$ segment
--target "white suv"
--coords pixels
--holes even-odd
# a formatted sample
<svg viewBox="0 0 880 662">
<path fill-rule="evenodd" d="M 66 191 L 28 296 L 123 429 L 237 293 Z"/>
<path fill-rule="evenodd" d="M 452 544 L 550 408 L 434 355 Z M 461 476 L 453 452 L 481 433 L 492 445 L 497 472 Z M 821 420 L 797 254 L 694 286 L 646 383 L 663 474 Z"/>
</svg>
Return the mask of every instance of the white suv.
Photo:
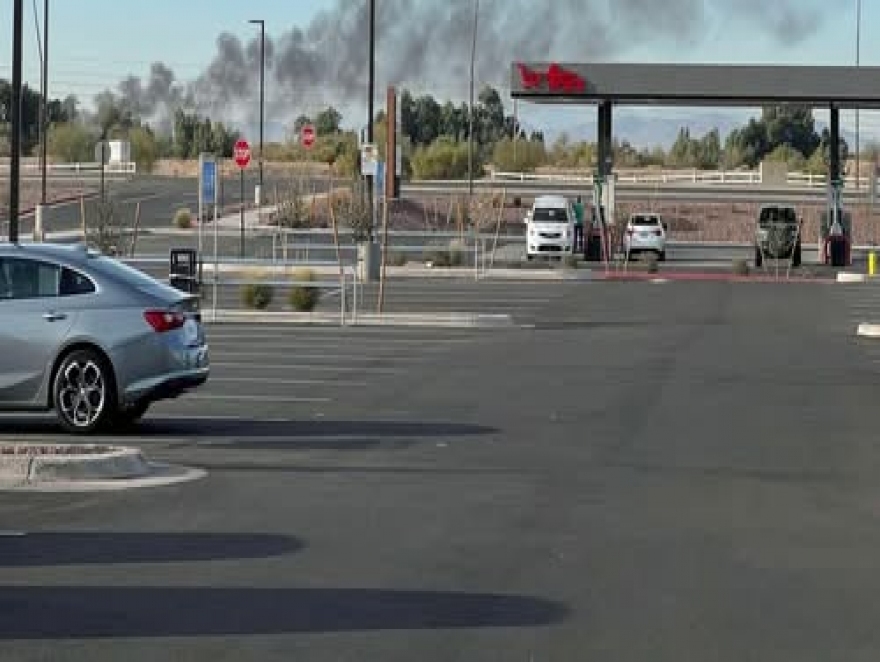
<svg viewBox="0 0 880 662">
<path fill-rule="evenodd" d="M 660 215 L 649 213 L 637 213 L 630 216 L 623 239 L 624 251 L 627 261 L 636 253 L 650 252 L 656 254 L 658 261 L 664 261 L 666 257 L 666 241 L 667 225 L 661 219 Z"/>
<path fill-rule="evenodd" d="M 560 256 L 573 254 L 574 232 L 574 211 L 569 201 L 563 196 L 548 195 L 536 198 L 531 210 L 526 218 L 527 228 L 527 256 L 529 260 L 541 255 Z"/>
</svg>

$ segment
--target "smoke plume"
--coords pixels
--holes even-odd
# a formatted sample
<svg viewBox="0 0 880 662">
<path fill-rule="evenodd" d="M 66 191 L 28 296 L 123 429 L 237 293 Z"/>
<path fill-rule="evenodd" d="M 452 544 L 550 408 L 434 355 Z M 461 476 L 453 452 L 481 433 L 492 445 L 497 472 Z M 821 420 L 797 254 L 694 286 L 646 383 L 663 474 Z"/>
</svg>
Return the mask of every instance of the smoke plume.
<svg viewBox="0 0 880 662">
<path fill-rule="evenodd" d="M 621 59 L 636 47 L 669 44 L 680 47 L 696 45 L 733 23 L 748 22 L 751 36 L 761 34 L 787 47 L 813 34 L 820 24 L 819 0 L 535 0 L 481 0 L 479 10 L 475 73 L 476 85 L 489 84 L 506 89 L 510 62 L 516 59 L 579 61 Z M 368 31 L 368 0 L 338 0 L 333 9 L 320 12 L 307 27 L 293 27 L 276 38 L 266 37 L 266 116 L 269 121 L 289 123 L 299 113 L 313 114 L 329 104 L 343 111 L 364 106 L 367 86 Z M 381 107 L 385 85 L 394 84 L 441 99 L 464 99 L 468 89 L 475 0 L 379 0 L 376 4 L 376 76 L 377 105 Z M 133 75 L 120 83 L 118 93 L 128 107 L 145 117 L 165 120 L 182 105 L 220 119 L 253 126 L 256 121 L 259 87 L 260 37 L 244 42 L 228 32 L 217 37 L 215 57 L 194 81 L 178 81 L 173 71 L 161 62 L 153 65 L 145 83 Z"/>
</svg>

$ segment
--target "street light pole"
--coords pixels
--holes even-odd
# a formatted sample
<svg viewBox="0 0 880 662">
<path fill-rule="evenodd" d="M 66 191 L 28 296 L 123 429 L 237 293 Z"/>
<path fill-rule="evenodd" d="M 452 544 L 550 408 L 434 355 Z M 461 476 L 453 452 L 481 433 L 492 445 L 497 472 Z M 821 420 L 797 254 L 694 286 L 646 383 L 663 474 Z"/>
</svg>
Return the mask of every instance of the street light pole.
<svg viewBox="0 0 880 662">
<path fill-rule="evenodd" d="M 375 74 L 375 0 L 369 0 L 369 33 L 368 40 L 369 44 L 368 65 L 368 111 L 366 137 L 366 142 L 372 144 L 374 137 L 374 132 L 373 128 L 374 118 Z M 373 176 L 369 173 L 366 178 L 367 187 L 368 209 L 371 227 L 371 240 L 376 241 L 375 215 L 373 193 Z"/>
<path fill-rule="evenodd" d="M 855 111 L 855 141 L 856 163 L 856 189 L 860 188 L 860 114 L 858 106 Z M 856 0 L 856 67 L 860 68 L 860 50 L 861 28 L 861 0 Z"/>
<path fill-rule="evenodd" d="M 473 195 L 473 143 L 474 109 L 475 63 L 479 4 L 479 0 L 474 0 L 474 12 L 472 28 L 472 44 L 470 60 L 469 93 L 469 119 L 468 142 L 468 159 L 469 195 Z"/>
<path fill-rule="evenodd" d="M 41 113 L 41 204 L 45 205 L 47 201 L 47 174 L 48 114 L 48 49 L 49 39 L 48 35 L 49 27 L 49 0 L 44 0 L 43 27 L 42 77 L 42 85 L 43 89 Z"/>
<path fill-rule="evenodd" d="M 265 69 L 265 22 L 262 18 L 249 21 L 253 24 L 259 24 L 261 32 L 260 51 L 260 112 L 259 135 L 259 175 L 260 197 L 260 203 L 262 202 L 263 190 L 263 164 L 264 142 L 264 91 Z"/>
<path fill-rule="evenodd" d="M 9 219 L 9 242 L 18 243 L 20 166 L 21 150 L 21 128 L 22 124 L 21 109 L 22 65 L 23 0 L 14 0 L 13 19 L 13 38 L 11 103 L 10 168 Z"/>
<path fill-rule="evenodd" d="M 479 0 L 474 0 L 474 12 L 472 30 L 472 44 L 470 62 L 469 93 L 469 118 L 468 141 L 468 184 L 469 202 L 468 213 L 470 216 L 470 200 L 473 196 L 474 182 L 474 142 L 473 138 L 474 130 L 474 109 L 475 63 L 479 7 Z"/>
</svg>

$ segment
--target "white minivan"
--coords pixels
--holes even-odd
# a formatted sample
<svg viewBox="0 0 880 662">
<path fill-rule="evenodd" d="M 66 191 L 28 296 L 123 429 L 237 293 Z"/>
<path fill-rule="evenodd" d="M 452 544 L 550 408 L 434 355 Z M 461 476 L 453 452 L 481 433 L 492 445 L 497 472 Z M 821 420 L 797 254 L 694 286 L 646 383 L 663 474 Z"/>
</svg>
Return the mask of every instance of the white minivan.
<svg viewBox="0 0 880 662">
<path fill-rule="evenodd" d="M 530 261 L 536 256 L 553 256 L 560 257 L 573 254 L 575 216 L 572 205 L 564 196 L 554 195 L 537 196 L 530 212 L 526 218 L 527 230 L 527 257 Z"/>
</svg>

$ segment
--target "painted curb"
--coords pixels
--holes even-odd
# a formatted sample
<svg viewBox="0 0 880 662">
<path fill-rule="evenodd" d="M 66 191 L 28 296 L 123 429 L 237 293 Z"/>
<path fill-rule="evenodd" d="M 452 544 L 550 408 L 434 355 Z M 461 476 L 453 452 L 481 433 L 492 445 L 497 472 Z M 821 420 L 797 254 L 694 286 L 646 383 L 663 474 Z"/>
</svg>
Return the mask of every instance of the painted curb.
<svg viewBox="0 0 880 662">
<path fill-rule="evenodd" d="M 148 477 L 152 469 L 138 448 L 114 447 L 107 452 L 95 453 L 45 455 L 33 454 L 0 455 L 0 479 L 26 483 L 42 483 L 60 481 L 77 481 L 116 480 Z M 13 444 L 17 446 L 28 446 L 28 444 Z"/>
<path fill-rule="evenodd" d="M 499 268 L 481 272 L 476 279 L 474 268 L 420 267 L 389 267 L 387 271 L 388 278 L 457 279 L 476 281 L 507 280 L 536 281 L 546 281 L 591 280 L 595 278 L 592 269 L 570 269 L 550 270 Z M 217 264 L 217 272 L 225 274 L 238 274 L 250 276 L 275 275 L 292 276 L 295 272 L 305 268 L 321 276 L 338 277 L 339 271 L 338 265 L 333 264 L 307 265 L 256 265 L 252 266 L 226 262 Z M 215 265 L 206 261 L 204 265 L 205 274 L 209 276 Z M 351 272 L 347 271 L 346 276 L 350 283 Z M 132 261 L 137 264 L 137 257 Z"/>
<path fill-rule="evenodd" d="M 43 493 L 76 493 L 121 491 L 133 489 L 162 487 L 176 485 L 201 479 L 208 475 L 204 469 L 157 463 L 149 463 L 149 475 L 140 477 L 116 479 L 68 480 L 58 480 L 38 482 L 17 481 L 0 478 L 0 491 L 9 491 Z"/>
<path fill-rule="evenodd" d="M 349 315 L 345 322 L 345 326 L 398 326 L 464 328 L 511 328 L 515 326 L 512 316 L 508 314 L 491 314 L 448 312 L 444 313 L 387 313 L 383 314 L 367 313 L 359 313 L 356 318 Z M 207 323 L 241 322 L 261 324 L 281 323 L 294 324 L 320 324 L 341 326 L 340 314 L 334 313 L 312 313 L 218 310 L 215 318 L 210 311 L 204 311 L 204 318 Z"/>
<path fill-rule="evenodd" d="M 837 275 L 837 283 L 864 283 L 868 281 L 868 277 L 866 274 L 846 272 L 839 272 Z"/>
<path fill-rule="evenodd" d="M 874 338 L 880 338 L 880 324 L 867 323 L 863 323 L 858 325 L 857 332 L 858 336 Z"/>
</svg>

